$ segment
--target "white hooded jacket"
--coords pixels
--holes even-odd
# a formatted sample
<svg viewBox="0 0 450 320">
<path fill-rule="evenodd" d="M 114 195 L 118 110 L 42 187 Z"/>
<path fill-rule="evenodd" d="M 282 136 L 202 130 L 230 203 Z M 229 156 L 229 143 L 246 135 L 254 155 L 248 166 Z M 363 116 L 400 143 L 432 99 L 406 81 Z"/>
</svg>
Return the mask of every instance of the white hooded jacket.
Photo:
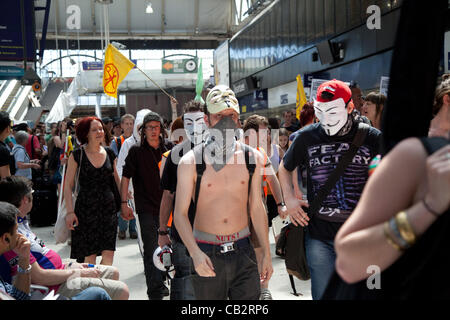
<svg viewBox="0 0 450 320">
<path fill-rule="evenodd" d="M 138 111 L 136 117 L 132 136 L 126 139 L 121 147 L 118 157 L 117 162 L 117 171 L 121 180 L 122 176 L 123 166 L 125 165 L 125 161 L 127 157 L 129 151 L 131 147 L 140 142 L 140 134 L 137 127 L 142 125 L 145 115 L 152 111 L 148 109 L 143 109 Z M 132 191 L 132 185 L 130 182 L 129 186 L 130 186 L 129 190 Z"/>
</svg>

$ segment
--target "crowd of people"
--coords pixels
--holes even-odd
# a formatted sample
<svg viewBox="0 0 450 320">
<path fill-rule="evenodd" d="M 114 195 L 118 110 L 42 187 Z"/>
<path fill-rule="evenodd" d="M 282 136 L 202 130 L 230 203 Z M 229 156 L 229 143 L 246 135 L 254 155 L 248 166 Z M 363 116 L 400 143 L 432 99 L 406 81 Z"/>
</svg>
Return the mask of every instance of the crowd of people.
<svg viewBox="0 0 450 320">
<path fill-rule="evenodd" d="M 428 234 L 442 230 L 433 222 L 448 220 L 450 180 L 450 76 L 445 74 L 437 90 L 429 136 L 439 140 L 439 147 L 427 148 L 429 139 L 407 139 L 385 156 L 373 172 L 374 160 L 382 154 L 382 116 L 387 97 L 378 92 L 371 92 L 364 96 L 356 84 L 348 85 L 336 79 L 321 84 L 312 102 L 306 103 L 297 117 L 296 110 L 286 110 L 281 119 L 254 114 L 242 120 L 238 101 L 233 91 L 222 84 L 210 89 L 204 103 L 192 99 L 184 105 L 182 115 L 170 124 L 158 114 L 148 109 L 140 110 L 135 116 L 127 114 L 118 119 L 86 117 L 73 121 L 68 118 L 48 128 L 39 122 L 33 130 L 23 123 L 12 127 L 7 113 L 0 111 L 0 290 L 17 299 L 30 299 L 30 284 L 47 286 L 62 296 L 73 299 L 129 299 L 128 285 L 119 280 L 119 270 L 113 266 L 117 240 L 140 237 L 143 247 L 143 262 L 149 300 L 160 300 L 169 295 L 172 300 L 207 299 L 272 300 L 269 284 L 273 271 L 269 239 L 269 229 L 275 217 L 288 218 L 293 225 L 304 229 L 306 259 L 311 275 L 312 299 L 333 298 L 325 292 L 334 273 L 350 284 L 367 278 L 367 265 L 379 265 L 383 271 L 398 261 L 411 261 L 430 241 Z M 33 206 L 33 181 L 46 172 L 66 203 L 66 226 L 71 232 L 71 262 L 66 264 L 33 233 L 27 217 Z M 169 288 L 165 285 L 166 272 L 155 263 L 154 252 L 159 248 L 170 248 L 175 273 Z M 434 260 L 420 270 L 427 270 L 437 264 Z M 426 257 L 437 260 L 438 253 Z M 178 102 L 171 98 L 172 108 Z M 410 167 L 404 167 L 405 156 Z M 420 289 L 428 286 L 422 281 Z M 391 289 L 392 296 L 398 293 Z"/>
</svg>

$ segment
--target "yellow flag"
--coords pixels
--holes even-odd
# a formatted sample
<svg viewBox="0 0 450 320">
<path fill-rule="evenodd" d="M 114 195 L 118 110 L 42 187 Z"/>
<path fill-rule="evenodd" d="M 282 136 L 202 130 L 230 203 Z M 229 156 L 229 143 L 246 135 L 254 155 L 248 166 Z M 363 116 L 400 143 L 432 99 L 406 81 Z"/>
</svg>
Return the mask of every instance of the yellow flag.
<svg viewBox="0 0 450 320">
<path fill-rule="evenodd" d="M 117 90 L 119 85 L 126 76 L 131 69 L 136 65 L 118 51 L 113 45 L 109 44 L 105 52 L 104 68 L 103 79 L 103 83 L 104 93 L 108 95 L 117 99 Z"/>
<path fill-rule="evenodd" d="M 296 106 L 296 118 L 299 119 L 300 119 L 300 114 L 303 107 L 307 102 L 306 96 L 305 94 L 303 85 L 302 80 L 300 75 L 299 75 L 296 77 L 297 81 L 297 87 Z"/>
</svg>

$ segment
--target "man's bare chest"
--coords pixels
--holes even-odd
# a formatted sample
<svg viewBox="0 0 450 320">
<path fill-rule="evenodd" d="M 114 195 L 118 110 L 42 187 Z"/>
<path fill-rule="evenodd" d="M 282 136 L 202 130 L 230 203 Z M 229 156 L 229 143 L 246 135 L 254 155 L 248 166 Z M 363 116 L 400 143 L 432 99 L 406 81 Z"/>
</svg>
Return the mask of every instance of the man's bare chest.
<svg viewBox="0 0 450 320">
<path fill-rule="evenodd" d="M 245 164 L 229 164 L 217 172 L 210 166 L 208 164 L 202 178 L 201 188 L 201 192 L 207 192 L 211 196 L 217 194 L 224 196 L 227 194 L 232 194 L 241 195 L 248 192 L 248 186 L 249 174 Z"/>
</svg>

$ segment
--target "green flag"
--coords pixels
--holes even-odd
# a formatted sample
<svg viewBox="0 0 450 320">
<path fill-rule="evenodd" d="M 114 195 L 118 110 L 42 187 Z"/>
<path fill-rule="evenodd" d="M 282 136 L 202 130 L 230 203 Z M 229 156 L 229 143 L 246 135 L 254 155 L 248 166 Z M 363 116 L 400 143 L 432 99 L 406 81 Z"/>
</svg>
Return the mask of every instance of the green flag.
<svg viewBox="0 0 450 320">
<path fill-rule="evenodd" d="M 204 83 L 203 80 L 202 61 L 201 57 L 200 59 L 197 76 L 196 89 L 196 95 L 194 99 L 194 100 L 199 101 L 204 104 L 205 103 L 201 95 L 203 88 Z"/>
</svg>

